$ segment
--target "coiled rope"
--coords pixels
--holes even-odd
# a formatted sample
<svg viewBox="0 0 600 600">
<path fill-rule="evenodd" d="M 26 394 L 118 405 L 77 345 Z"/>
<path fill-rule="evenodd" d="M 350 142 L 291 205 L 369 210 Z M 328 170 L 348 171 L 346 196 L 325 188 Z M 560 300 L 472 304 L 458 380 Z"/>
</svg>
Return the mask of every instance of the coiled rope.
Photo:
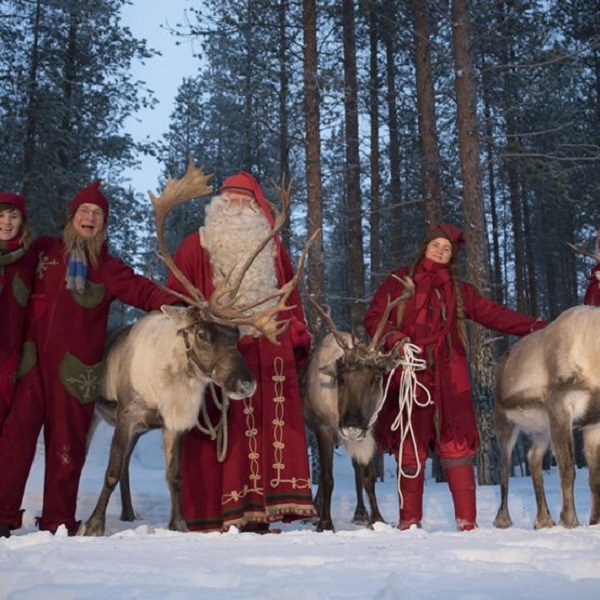
<svg viewBox="0 0 600 600">
<path fill-rule="evenodd" d="M 400 430 L 400 438 L 398 455 L 397 485 L 401 509 L 403 505 L 403 499 L 401 491 L 401 477 L 415 478 L 419 476 L 422 467 L 417 449 L 417 445 L 412 423 L 412 411 L 415 406 L 423 408 L 433 404 L 429 390 L 423 384 L 418 381 L 416 373 L 426 369 L 427 361 L 416 356 L 424 351 L 413 343 L 406 343 L 403 347 L 403 356 L 398 366 L 402 366 L 398 397 L 398 404 L 399 410 L 398 415 L 391 426 L 392 431 Z M 408 437 L 412 445 L 417 462 L 417 468 L 415 473 L 405 472 L 402 467 L 402 457 L 404 444 Z M 418 401 L 418 388 L 424 391 L 425 401 Z M 391 374 L 387 385 L 391 379 Z"/>
</svg>

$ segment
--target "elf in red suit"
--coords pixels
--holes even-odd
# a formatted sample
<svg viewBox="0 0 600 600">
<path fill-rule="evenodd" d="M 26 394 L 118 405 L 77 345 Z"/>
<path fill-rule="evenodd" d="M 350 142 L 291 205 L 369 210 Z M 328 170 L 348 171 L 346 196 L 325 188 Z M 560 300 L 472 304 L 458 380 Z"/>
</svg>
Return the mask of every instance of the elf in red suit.
<svg viewBox="0 0 600 600">
<path fill-rule="evenodd" d="M 287 303 L 295 307 L 284 315 L 291 320 L 289 329 L 279 336 L 280 345 L 274 345 L 252 328 L 243 327 L 238 347 L 257 381 L 257 389 L 253 397 L 230 402 L 228 411 L 227 452 L 222 463 L 218 456 L 218 446 L 210 437 L 196 429 L 185 435 L 182 461 L 183 483 L 182 488 L 184 516 L 190 529 L 200 531 L 223 531 L 234 525 L 244 531 L 267 532 L 271 522 L 314 516 L 309 475 L 307 445 L 296 371 L 307 358 L 311 342 L 298 293 L 295 289 Z M 259 184 L 249 173 L 243 172 L 225 179 L 220 195 L 215 196 L 207 207 L 205 225 L 184 240 L 173 258 L 187 278 L 208 298 L 213 293 L 215 284 L 234 268 L 240 266 L 271 229 L 273 221 Z M 239 302 L 246 304 L 265 296 L 293 277 L 292 264 L 277 237 L 260 254 L 246 273 L 239 291 Z M 219 417 L 209 394 L 206 401 L 214 423 Z M 168 284 L 173 288 L 183 292 L 178 281 L 171 277 Z"/>
<path fill-rule="evenodd" d="M 584 297 L 584 305 L 600 306 L 600 261 L 593 268 L 588 280 L 588 285 Z"/>
<path fill-rule="evenodd" d="M 26 310 L 35 268 L 35 255 L 30 247 L 31 237 L 28 225 L 25 199 L 21 195 L 3 191 L 0 195 L 0 433 L 6 414 L 10 407 L 14 384 L 24 333 Z"/>
<path fill-rule="evenodd" d="M 108 254 L 105 240 L 109 205 L 97 182 L 79 191 L 68 206 L 69 217 L 61 238 L 42 237 L 36 241 L 37 269 L 30 304 L 30 321 L 12 408 L 6 419 L 0 442 L 0 462 L 3 466 L 0 481 L 0 535 L 8 537 L 11 529 L 22 527 L 21 503 L 27 479 L 34 457 L 38 436 L 43 426 L 46 457 L 43 508 L 38 523 L 40 529 L 55 532 L 59 526 L 65 525 L 70 535 L 76 533 L 78 526 L 75 516 L 78 485 L 85 458 L 86 443 L 102 368 L 102 359 L 110 305 L 115 300 L 149 311 L 178 300 L 151 281 L 135 273 L 120 260 Z"/>
<path fill-rule="evenodd" d="M 419 357 L 426 360 L 427 368 L 417 372 L 418 381 L 429 391 L 432 403 L 425 407 L 427 395 L 423 388 L 417 387 L 417 397 L 409 416 L 405 410 L 404 421 L 412 426 L 414 437 L 406 436 L 402 445 L 400 428 L 391 427 L 399 413 L 398 388 L 400 370 L 396 371 L 390 391 L 378 420 L 379 442 L 395 455 L 401 467 L 400 488 L 402 503 L 398 528 L 403 530 L 413 526 L 421 527 L 424 477 L 424 468 L 430 448 L 436 448 L 453 497 L 457 528 L 462 531 L 476 528 L 476 502 L 473 460 L 479 443 L 475 414 L 471 398 L 464 319 L 468 319 L 499 332 L 521 336 L 547 325 L 545 321 L 526 316 L 497 304 L 479 295 L 475 287 L 457 278 L 457 254 L 464 242 L 463 233 L 453 225 L 441 223 L 432 228 L 420 246 L 413 266 L 397 269 L 381 284 L 374 297 L 365 318 L 366 331 L 373 335 L 390 298 L 395 299 L 403 293 L 405 287 L 402 278 L 408 276 L 414 284 L 414 292 L 390 314 L 387 326 L 389 349 L 403 339 L 423 349 Z"/>
</svg>

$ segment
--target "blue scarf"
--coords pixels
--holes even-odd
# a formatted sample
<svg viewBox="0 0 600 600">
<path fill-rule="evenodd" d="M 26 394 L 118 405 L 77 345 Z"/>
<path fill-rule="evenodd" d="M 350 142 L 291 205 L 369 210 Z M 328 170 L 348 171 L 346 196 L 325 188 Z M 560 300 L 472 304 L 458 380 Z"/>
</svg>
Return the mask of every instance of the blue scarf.
<svg viewBox="0 0 600 600">
<path fill-rule="evenodd" d="M 87 260 L 84 249 L 79 244 L 75 244 L 69 255 L 68 260 L 66 276 L 65 280 L 67 290 L 75 292 L 82 295 L 85 289 L 87 273 Z"/>
</svg>

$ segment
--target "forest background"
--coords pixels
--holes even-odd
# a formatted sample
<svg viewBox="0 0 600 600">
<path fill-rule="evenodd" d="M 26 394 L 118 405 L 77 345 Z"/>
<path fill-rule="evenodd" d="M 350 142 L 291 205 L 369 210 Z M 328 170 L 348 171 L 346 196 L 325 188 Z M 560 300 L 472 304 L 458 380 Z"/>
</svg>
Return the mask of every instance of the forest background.
<svg viewBox="0 0 600 600">
<path fill-rule="evenodd" d="M 207 0 L 193 3 L 171 34 L 194 44 L 198 57 L 198 72 L 182 80 L 172 109 L 169 128 L 160 139 L 138 142 L 127 132 L 126 119 L 155 102 L 153 91 L 132 76 L 132 62 L 156 57 L 151 40 L 136 39 L 122 21 L 121 12 L 128 0 L 0 0 L 0 189 L 25 194 L 35 234 L 60 234 L 68 203 L 78 189 L 99 178 L 111 203 L 109 242 L 112 251 L 140 271 L 161 281 L 165 272 L 155 253 L 153 216 L 145 193 L 133 189 L 125 173 L 145 154 L 155 155 L 164 167 L 158 189 L 168 174 L 181 177 L 190 154 L 214 176 L 215 190 L 226 176 L 243 168 L 253 173 L 273 196 L 269 182 L 285 176 L 293 180 L 292 214 L 283 239 L 295 256 L 311 233 L 321 228 L 322 236 L 310 249 L 305 272 L 307 287 L 317 300 L 329 306 L 337 327 L 361 332 L 363 314 L 376 287 L 393 268 L 410 262 L 428 224 L 444 219 L 463 227 L 467 241 L 461 273 L 492 299 L 530 314 L 553 318 L 581 300 L 591 259 L 568 249 L 567 242 L 586 244 L 595 237 L 600 219 L 600 2 L 583 0 L 469 2 L 465 0 Z M 478 459 L 479 484 L 497 482 L 498 454 L 493 435 L 493 364 L 510 341 L 471 326 L 471 366 L 482 444 Z M 172 249 L 203 221 L 203 200 L 181 206 L 168 220 L 167 239 Z M 131 320 L 136 314 L 121 306 L 112 315 L 112 325 Z M 315 314 L 306 311 L 316 339 L 326 331 Z"/>
</svg>

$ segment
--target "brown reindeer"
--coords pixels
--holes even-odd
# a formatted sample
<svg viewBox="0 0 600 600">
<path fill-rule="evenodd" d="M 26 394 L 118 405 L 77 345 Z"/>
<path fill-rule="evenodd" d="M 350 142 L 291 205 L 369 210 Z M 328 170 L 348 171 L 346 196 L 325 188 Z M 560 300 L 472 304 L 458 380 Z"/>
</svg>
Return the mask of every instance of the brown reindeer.
<svg viewBox="0 0 600 600">
<path fill-rule="evenodd" d="M 207 386 L 213 384 L 221 387 L 225 396 L 236 400 L 254 394 L 256 383 L 237 348 L 240 325 L 251 325 L 276 344 L 277 336 L 289 323 L 285 320 L 277 320 L 277 313 L 286 310 L 285 302 L 296 284 L 308 245 L 301 256 L 296 277 L 274 293 L 248 306 L 236 306 L 235 302 L 241 281 L 252 261 L 283 226 L 289 210 L 289 191 L 284 182 L 279 190 L 282 203 L 281 212 L 271 205 L 276 217 L 274 226 L 268 237 L 261 242 L 235 279 L 229 274 L 207 301 L 178 269 L 166 247 L 163 233 L 165 220 L 172 208 L 185 201 L 208 194 L 212 190 L 206 185 L 211 176 L 206 176 L 191 160 L 183 179 L 169 179 L 159 197 L 150 196 L 155 211 L 158 243 L 164 261 L 185 288 L 187 295 L 179 295 L 190 307 L 163 306 L 162 311 L 148 314 L 119 334 L 107 353 L 102 399 L 98 401 L 99 412 L 115 426 L 104 483 L 95 510 L 82 528 L 82 535 L 100 535 L 104 534 L 106 507 L 117 482 L 121 481 L 122 519 L 131 521 L 135 518 L 131 502 L 128 470 L 131 453 L 140 435 L 152 429 L 162 428 L 167 471 L 166 475 L 171 497 L 171 512 L 169 528 L 176 531 L 188 531 L 181 510 L 181 467 L 180 462 L 183 434 L 196 424 Z"/>
<path fill-rule="evenodd" d="M 600 307 L 578 306 L 564 312 L 545 328 L 526 336 L 514 344 L 498 365 L 496 372 L 496 422 L 497 434 L 502 453 L 501 490 L 501 504 L 494 522 L 495 527 L 506 528 L 512 525 L 508 507 L 508 492 L 511 456 L 519 430 L 529 434 L 532 440 L 528 458 L 537 506 L 534 528 L 552 527 L 555 523 L 547 506 L 542 475 L 542 459 L 551 445 L 557 460 L 561 484 L 562 502 L 559 524 L 570 529 L 579 525 L 575 507 L 573 490 L 575 477 L 573 426 L 583 430 L 585 452 L 588 464 L 591 501 L 590 525 L 600 524 L 600 371 L 597 366 Z"/>
<path fill-rule="evenodd" d="M 319 516 L 317 531 L 334 530 L 331 514 L 331 501 L 334 484 L 333 473 L 333 456 L 335 444 L 342 444 L 351 458 L 355 473 L 357 504 L 353 521 L 370 525 L 383 520 L 378 507 L 375 491 L 375 473 L 373 461 L 376 446 L 373 431 L 377 416 L 384 400 L 384 386 L 385 376 L 400 363 L 396 347 L 389 353 L 383 351 L 383 329 L 391 310 L 403 300 L 404 296 L 390 302 L 375 334 L 368 345 L 349 333 L 339 331 L 327 312 L 308 294 L 310 302 L 321 316 L 331 331 L 312 352 L 302 382 L 303 407 L 307 425 L 316 435 L 320 465 L 320 474 L 315 503 Z M 367 495 L 370 507 L 370 517 L 363 500 L 363 487 Z"/>
</svg>

